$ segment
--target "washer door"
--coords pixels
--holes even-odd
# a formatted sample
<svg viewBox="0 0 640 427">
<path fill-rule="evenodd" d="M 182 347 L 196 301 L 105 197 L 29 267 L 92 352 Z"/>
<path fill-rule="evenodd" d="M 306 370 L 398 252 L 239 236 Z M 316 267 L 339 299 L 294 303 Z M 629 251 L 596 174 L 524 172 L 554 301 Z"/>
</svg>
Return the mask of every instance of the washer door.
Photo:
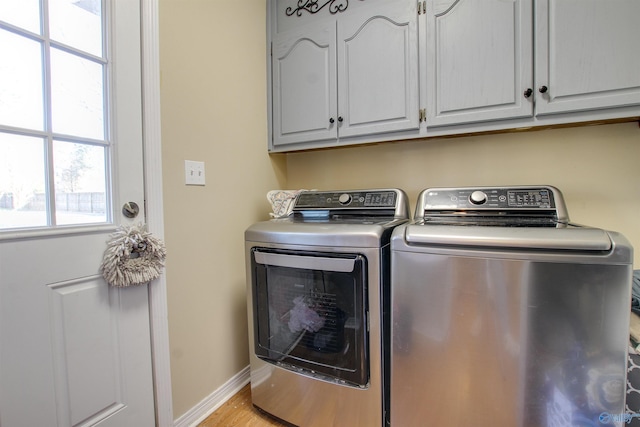
<svg viewBox="0 0 640 427">
<path fill-rule="evenodd" d="M 254 319 L 254 341 L 256 355 L 262 359 L 282 367 L 315 376 L 326 377 L 330 380 L 361 387 L 366 386 L 369 380 L 368 355 L 366 259 L 363 255 L 291 251 L 255 248 L 252 251 L 252 283 Z"/>
</svg>

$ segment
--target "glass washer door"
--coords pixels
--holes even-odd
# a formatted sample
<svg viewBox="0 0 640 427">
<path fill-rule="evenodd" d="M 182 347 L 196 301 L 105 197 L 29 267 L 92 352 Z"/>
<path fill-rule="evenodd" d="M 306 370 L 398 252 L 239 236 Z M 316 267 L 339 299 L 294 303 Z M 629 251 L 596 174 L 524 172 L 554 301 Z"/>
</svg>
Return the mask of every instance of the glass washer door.
<svg viewBox="0 0 640 427">
<path fill-rule="evenodd" d="M 369 377 L 368 356 L 366 258 L 359 254 L 347 254 L 308 252 L 254 248 L 252 252 L 254 329 L 254 341 L 256 355 L 264 360 L 295 371 L 355 386 L 366 387 Z"/>
</svg>

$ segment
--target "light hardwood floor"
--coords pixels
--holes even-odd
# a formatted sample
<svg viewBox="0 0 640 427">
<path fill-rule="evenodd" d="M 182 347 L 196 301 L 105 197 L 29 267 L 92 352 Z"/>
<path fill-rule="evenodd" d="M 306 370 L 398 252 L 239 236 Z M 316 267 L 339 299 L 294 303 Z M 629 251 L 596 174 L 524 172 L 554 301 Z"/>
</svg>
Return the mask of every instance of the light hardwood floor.
<svg viewBox="0 0 640 427">
<path fill-rule="evenodd" d="M 215 426 L 234 427 L 287 427 L 287 424 L 285 424 L 254 407 L 251 402 L 251 395 L 250 384 L 248 384 L 201 423 L 197 427 L 211 427 Z"/>
</svg>

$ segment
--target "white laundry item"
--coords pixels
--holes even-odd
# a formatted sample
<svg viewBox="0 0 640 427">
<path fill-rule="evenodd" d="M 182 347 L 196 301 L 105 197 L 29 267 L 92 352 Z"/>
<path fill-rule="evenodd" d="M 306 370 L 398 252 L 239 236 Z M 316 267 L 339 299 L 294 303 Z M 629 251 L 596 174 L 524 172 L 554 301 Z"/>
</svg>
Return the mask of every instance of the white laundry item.
<svg viewBox="0 0 640 427">
<path fill-rule="evenodd" d="M 325 319 L 322 317 L 314 310 L 308 306 L 303 297 L 299 296 L 293 299 L 294 306 L 290 311 L 290 318 L 288 325 L 291 332 L 299 332 L 303 330 L 310 332 L 318 332 L 324 325 Z"/>
<path fill-rule="evenodd" d="M 273 213 L 269 213 L 271 217 L 278 218 L 289 216 L 293 209 L 295 200 L 299 193 L 306 190 L 272 190 L 267 193 L 267 198 L 271 205 Z"/>
</svg>

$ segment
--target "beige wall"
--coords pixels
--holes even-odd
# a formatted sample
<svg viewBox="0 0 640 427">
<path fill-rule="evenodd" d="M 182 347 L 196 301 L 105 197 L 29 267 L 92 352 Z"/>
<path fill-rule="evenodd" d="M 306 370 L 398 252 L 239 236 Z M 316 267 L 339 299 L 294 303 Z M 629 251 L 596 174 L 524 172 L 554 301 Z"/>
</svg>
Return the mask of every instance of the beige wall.
<svg viewBox="0 0 640 427">
<path fill-rule="evenodd" d="M 453 138 L 444 138 L 321 151 L 289 154 L 287 158 L 287 184 L 289 188 L 343 189 L 348 188 L 397 187 L 404 189 L 410 197 L 413 213 L 418 193 L 423 189 L 436 186 L 543 184 L 555 185 L 564 193 L 571 221 L 622 232 L 636 246 L 635 263 L 640 268 L 640 128 L 635 122 L 620 124 Z"/>
<path fill-rule="evenodd" d="M 174 417 L 178 418 L 248 365 L 243 232 L 251 223 L 267 218 L 269 207 L 265 197 L 266 191 L 284 186 L 284 166 L 267 155 L 265 35 L 266 31 L 265 2 L 261 0 L 244 1 L 230 0 L 160 0 L 160 37 L 163 168 L 165 215 L 165 237 L 168 254 L 166 266 Z M 184 186 L 184 160 L 204 161 L 206 166 L 206 187 Z"/>
</svg>

